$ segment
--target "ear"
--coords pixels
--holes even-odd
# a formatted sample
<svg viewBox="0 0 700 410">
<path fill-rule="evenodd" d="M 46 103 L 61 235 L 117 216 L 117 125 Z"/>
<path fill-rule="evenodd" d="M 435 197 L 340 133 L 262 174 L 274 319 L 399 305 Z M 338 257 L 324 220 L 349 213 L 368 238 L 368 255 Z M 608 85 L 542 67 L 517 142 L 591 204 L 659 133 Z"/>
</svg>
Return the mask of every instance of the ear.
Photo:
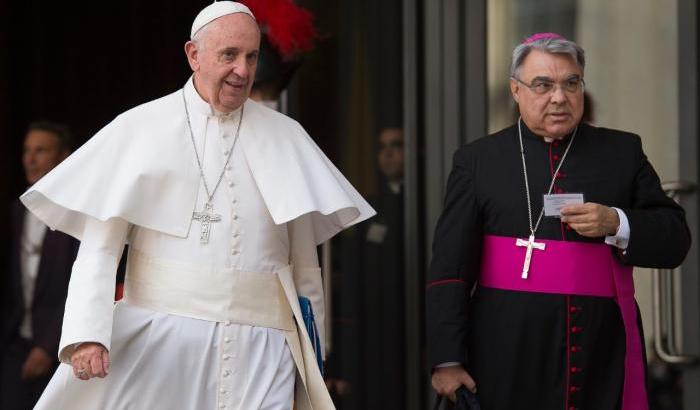
<svg viewBox="0 0 700 410">
<path fill-rule="evenodd" d="M 510 79 L 510 88 L 512 96 L 516 103 L 519 103 L 519 95 L 520 85 L 516 80 L 512 79 Z"/>
<path fill-rule="evenodd" d="M 193 71 L 198 71 L 200 66 L 198 59 L 198 49 L 196 44 L 192 40 L 185 43 L 184 49 L 190 66 Z"/>
</svg>

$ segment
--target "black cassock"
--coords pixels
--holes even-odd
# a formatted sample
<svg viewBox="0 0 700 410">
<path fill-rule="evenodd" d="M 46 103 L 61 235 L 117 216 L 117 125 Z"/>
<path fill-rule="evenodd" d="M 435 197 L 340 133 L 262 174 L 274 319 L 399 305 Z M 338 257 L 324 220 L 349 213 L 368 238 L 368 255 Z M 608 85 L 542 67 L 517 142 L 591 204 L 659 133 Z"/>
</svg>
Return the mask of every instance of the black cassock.
<svg viewBox="0 0 700 410">
<path fill-rule="evenodd" d="M 540 410 L 584 409 L 608 410 L 619 409 L 624 376 L 625 334 L 619 307 L 613 298 L 509 291 L 478 286 L 483 236 L 490 235 L 527 238 L 529 234 L 528 212 L 517 126 L 513 126 L 467 145 L 457 151 L 447 186 L 444 210 L 437 224 L 426 294 L 428 352 L 431 367 L 448 362 L 462 362 L 476 382 L 483 410 L 529 409 Z M 663 193 L 658 177 L 642 150 L 640 137 L 629 133 L 581 124 L 555 184 L 554 193 L 583 193 L 585 201 L 620 208 L 629 219 L 630 239 L 625 253 L 615 252 L 624 264 L 645 267 L 674 267 L 681 263 L 690 246 L 690 237 L 683 210 Z M 535 223 L 554 172 L 571 138 L 548 143 L 528 130 L 523 123 L 523 139 Z M 536 234 L 537 239 L 603 243 L 604 238 L 584 238 L 555 218 L 544 217 Z"/>
</svg>

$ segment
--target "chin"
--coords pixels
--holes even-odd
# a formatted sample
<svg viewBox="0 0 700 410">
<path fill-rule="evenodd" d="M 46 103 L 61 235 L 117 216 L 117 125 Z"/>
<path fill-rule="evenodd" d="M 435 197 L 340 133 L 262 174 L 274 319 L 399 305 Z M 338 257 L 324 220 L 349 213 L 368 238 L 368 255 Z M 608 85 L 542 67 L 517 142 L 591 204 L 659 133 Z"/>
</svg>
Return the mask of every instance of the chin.
<svg viewBox="0 0 700 410">
<path fill-rule="evenodd" d="M 547 133 L 553 137 L 558 139 L 562 138 L 572 132 L 575 126 L 575 124 L 570 125 L 551 127 L 547 128 Z"/>
</svg>

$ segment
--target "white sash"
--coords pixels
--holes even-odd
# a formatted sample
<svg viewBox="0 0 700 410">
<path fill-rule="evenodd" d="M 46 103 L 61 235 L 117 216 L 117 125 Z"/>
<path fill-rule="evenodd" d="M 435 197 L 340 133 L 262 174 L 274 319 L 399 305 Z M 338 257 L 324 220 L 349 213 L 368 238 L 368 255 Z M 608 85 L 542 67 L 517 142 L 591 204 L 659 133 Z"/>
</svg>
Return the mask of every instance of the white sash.
<svg viewBox="0 0 700 410">
<path fill-rule="evenodd" d="M 277 274 L 273 272 L 248 272 L 231 269 L 212 270 L 156 258 L 135 250 L 130 249 L 124 291 L 124 302 L 156 311 L 210 321 L 226 322 L 291 331 L 296 329 L 293 313 Z"/>
</svg>

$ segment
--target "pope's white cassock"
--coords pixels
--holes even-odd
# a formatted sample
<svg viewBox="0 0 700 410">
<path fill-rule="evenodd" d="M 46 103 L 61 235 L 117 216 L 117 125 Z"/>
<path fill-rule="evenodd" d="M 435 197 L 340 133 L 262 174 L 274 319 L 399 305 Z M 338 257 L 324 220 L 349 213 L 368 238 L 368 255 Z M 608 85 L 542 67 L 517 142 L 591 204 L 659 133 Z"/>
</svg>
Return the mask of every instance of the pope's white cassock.
<svg viewBox="0 0 700 410">
<path fill-rule="evenodd" d="M 292 409 L 333 409 L 299 313 L 298 294 L 311 300 L 323 342 L 323 292 L 315 245 L 375 213 L 329 161 L 297 122 L 250 100 L 232 114 L 217 114 L 197 93 L 190 78 L 182 90 L 123 113 L 21 197 L 26 206 L 53 229 L 61 230 L 83 240 L 72 273 L 59 352 L 62 363 L 35 408 L 40 409 L 151 409 Z M 109 375 L 105 379 L 77 380 L 69 363 L 71 354 L 80 342 L 98 342 L 108 348 L 112 362 Z M 211 202 L 219 220 L 210 223 L 209 243 L 201 243 L 202 225 L 192 214 L 202 211 L 207 200 L 188 127 L 184 100 L 187 104 L 193 135 L 210 192 L 214 187 L 232 149 L 231 158 Z M 115 272 L 124 242 L 130 244 L 124 299 L 114 304 Z"/>
</svg>

